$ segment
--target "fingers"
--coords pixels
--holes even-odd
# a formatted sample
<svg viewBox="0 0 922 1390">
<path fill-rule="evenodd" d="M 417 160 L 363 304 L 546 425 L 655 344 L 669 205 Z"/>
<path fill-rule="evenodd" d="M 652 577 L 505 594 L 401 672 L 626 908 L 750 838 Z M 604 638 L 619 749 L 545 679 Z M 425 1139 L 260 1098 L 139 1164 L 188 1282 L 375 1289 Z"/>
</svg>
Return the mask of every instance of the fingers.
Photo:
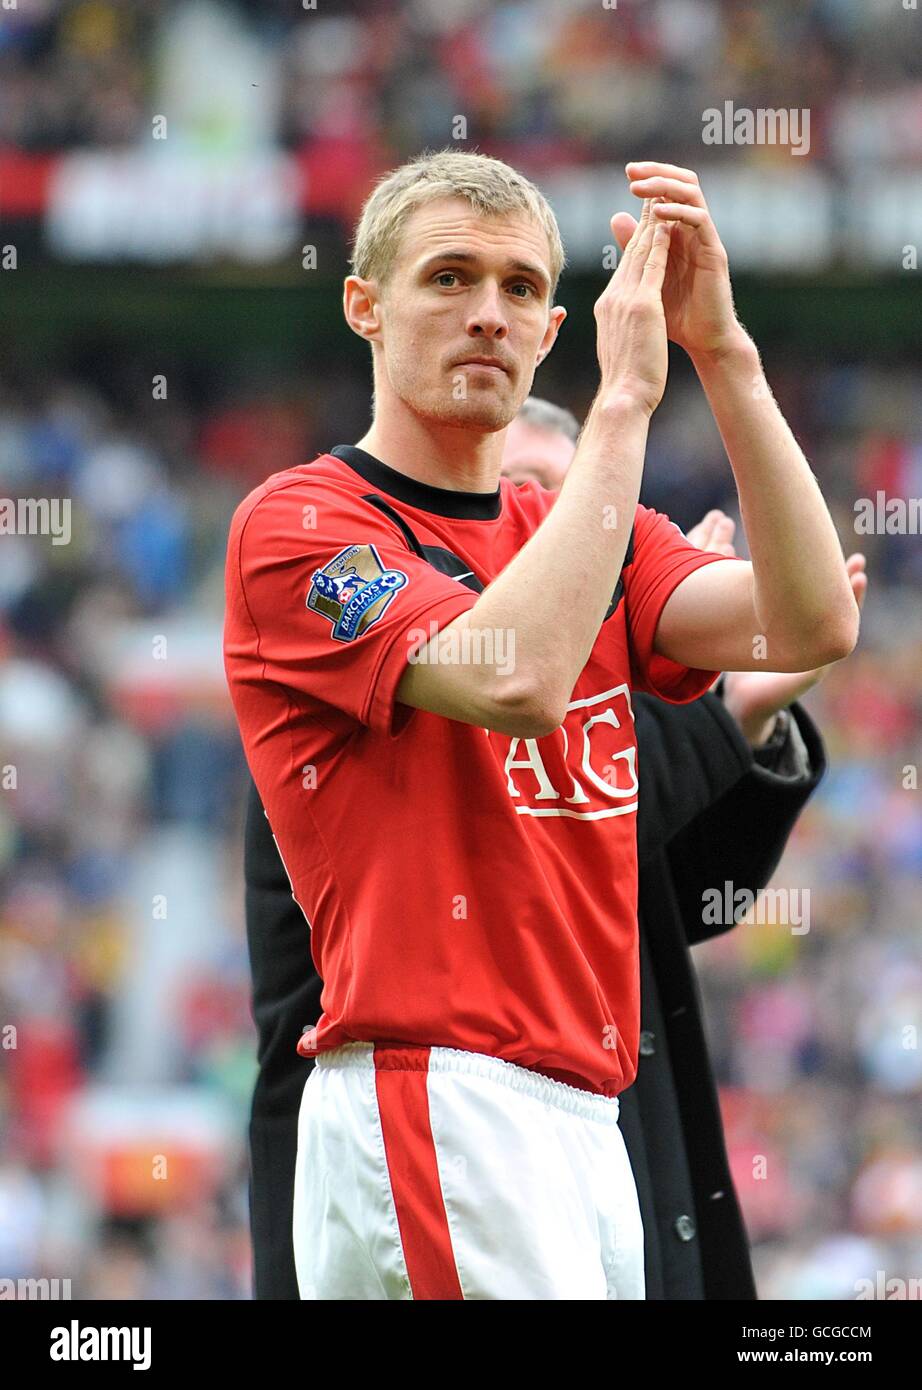
<svg viewBox="0 0 922 1390">
<path fill-rule="evenodd" d="M 676 216 L 666 216 L 660 210 L 663 200 L 660 196 L 642 197 L 642 208 L 639 222 L 630 214 L 622 211 L 613 216 L 610 223 L 613 234 L 622 253 L 618 269 L 622 271 L 622 278 L 630 278 L 637 282 L 642 278 L 653 243 L 656 224 L 678 220 L 697 227 L 708 213 L 684 203 L 672 203 L 668 205 Z M 651 273 L 654 277 L 659 267 L 663 244 L 660 238 Z M 675 166 L 661 166 L 671 168 Z"/>
<path fill-rule="evenodd" d="M 858 549 L 853 555 L 849 555 L 846 561 L 846 572 L 851 585 L 851 591 L 859 608 L 865 603 L 865 596 L 868 592 L 868 577 L 865 573 L 865 567 L 868 562 Z"/>
<path fill-rule="evenodd" d="M 658 230 L 664 227 L 653 218 L 652 200 L 644 200 L 640 220 L 629 248 L 632 252 L 627 273 L 629 278 L 636 284 L 640 283 L 644 275 L 654 244 Z M 659 237 L 658 246 L 662 248 L 662 237 Z"/>
<path fill-rule="evenodd" d="M 656 175 L 674 178 L 697 184 L 698 180 L 697 174 L 692 170 L 666 163 L 651 161 L 631 161 L 624 166 L 629 179 L 638 179 Z"/>
<path fill-rule="evenodd" d="M 680 222 L 691 227 L 700 228 L 707 222 L 709 215 L 707 210 L 679 203 L 671 203 L 657 202 L 654 208 L 654 215 L 658 218 L 662 218 Z"/>
<path fill-rule="evenodd" d="M 713 528 L 713 521 L 717 513 L 711 510 L 700 521 L 690 528 L 686 534 L 686 539 L 699 549 L 705 549 L 705 541 L 710 535 Z"/>
<path fill-rule="evenodd" d="M 670 238 L 673 224 L 667 222 L 655 223 L 654 221 L 649 251 L 642 271 L 641 284 L 647 288 L 661 292 L 668 263 Z"/>
<path fill-rule="evenodd" d="M 633 231 L 624 248 L 615 273 L 621 283 L 636 285 L 640 283 L 644 268 L 653 242 L 654 234 L 658 225 L 653 219 L 649 200 L 644 200 L 639 221 L 634 224 Z M 634 221 L 630 214 L 618 213 L 611 220 L 612 229 L 616 236 L 627 228 L 627 220 Z"/>
<path fill-rule="evenodd" d="M 652 415 L 661 399 L 668 369 L 668 343 L 662 296 L 662 286 L 667 267 L 672 224 L 653 219 L 650 200 L 644 200 L 638 223 L 628 214 L 615 214 L 611 220 L 612 233 L 625 246 L 614 273 L 596 302 L 594 311 L 598 327 L 597 343 L 603 388 L 612 388 L 625 397 L 632 397 Z"/>
<path fill-rule="evenodd" d="M 736 525 L 735 520 L 717 508 L 708 512 L 697 525 L 689 530 L 686 538 L 700 550 L 731 556 L 736 555 L 733 539 Z"/>
<path fill-rule="evenodd" d="M 726 556 L 735 556 L 736 552 L 733 543 L 733 537 L 735 533 L 736 523 L 732 517 L 719 513 L 711 538 L 710 549 Z"/>
<path fill-rule="evenodd" d="M 866 557 L 860 553 L 856 553 L 849 556 L 846 561 L 846 568 L 850 581 L 853 594 L 860 610 L 863 605 L 866 596 L 868 584 L 868 577 L 865 571 L 866 563 Z"/>
<path fill-rule="evenodd" d="M 868 583 L 867 576 L 862 572 L 852 577 L 852 592 L 860 611 L 863 606 L 867 591 Z"/>
<path fill-rule="evenodd" d="M 630 189 L 637 197 L 644 198 L 656 197 L 671 200 L 683 204 L 690 204 L 702 207 L 706 206 L 703 193 L 697 181 L 693 183 L 663 176 L 652 176 L 646 178 L 630 180 Z"/>
<path fill-rule="evenodd" d="M 649 161 L 628 163 L 625 167 L 631 191 L 637 198 L 658 200 L 655 217 L 678 222 L 696 231 L 704 243 L 717 249 L 720 242 L 695 172 L 678 166 Z"/>
</svg>

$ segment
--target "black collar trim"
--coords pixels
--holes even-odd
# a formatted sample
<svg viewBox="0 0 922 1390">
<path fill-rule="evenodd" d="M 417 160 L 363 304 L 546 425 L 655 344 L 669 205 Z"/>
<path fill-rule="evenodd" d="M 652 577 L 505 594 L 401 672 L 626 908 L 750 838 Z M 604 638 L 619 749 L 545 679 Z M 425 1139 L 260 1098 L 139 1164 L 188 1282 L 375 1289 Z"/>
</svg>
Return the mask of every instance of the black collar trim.
<svg viewBox="0 0 922 1390">
<path fill-rule="evenodd" d="M 349 445 L 337 445 L 328 452 L 343 461 L 377 489 L 421 510 L 443 516 L 477 520 L 494 520 L 502 514 L 501 484 L 494 492 L 468 492 L 446 489 L 423 483 L 393 469 L 362 449 Z"/>
</svg>

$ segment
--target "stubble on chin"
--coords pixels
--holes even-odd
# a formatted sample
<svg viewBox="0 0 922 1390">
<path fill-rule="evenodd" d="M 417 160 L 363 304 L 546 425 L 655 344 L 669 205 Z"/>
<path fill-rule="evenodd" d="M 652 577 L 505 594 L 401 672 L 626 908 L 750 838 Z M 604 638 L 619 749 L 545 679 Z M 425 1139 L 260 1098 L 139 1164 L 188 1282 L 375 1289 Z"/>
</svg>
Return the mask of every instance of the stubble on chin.
<svg viewBox="0 0 922 1390">
<path fill-rule="evenodd" d="M 446 424 L 495 432 L 504 429 L 518 413 L 518 403 L 507 380 L 499 389 L 468 388 L 466 395 L 458 396 L 458 378 L 450 372 L 446 389 L 432 394 L 427 402 L 431 410 L 432 417 Z M 467 386 L 466 380 L 462 376 L 461 381 Z"/>
<path fill-rule="evenodd" d="M 494 432 L 504 429 L 517 414 L 519 403 L 510 387 L 510 378 L 497 390 L 487 390 L 469 385 L 465 375 L 452 368 L 445 370 L 436 382 L 421 382 L 415 369 L 419 362 L 409 364 L 401 360 L 392 367 L 390 379 L 391 388 L 417 417 L 444 425 Z M 463 396 L 458 393 L 462 387 L 466 391 Z"/>
<path fill-rule="evenodd" d="M 449 399 L 444 412 L 435 417 L 447 424 L 463 428 L 479 429 L 494 432 L 504 429 L 515 416 L 516 410 L 513 401 L 484 396 L 481 400 L 470 398 L 464 401 L 456 401 Z"/>
</svg>

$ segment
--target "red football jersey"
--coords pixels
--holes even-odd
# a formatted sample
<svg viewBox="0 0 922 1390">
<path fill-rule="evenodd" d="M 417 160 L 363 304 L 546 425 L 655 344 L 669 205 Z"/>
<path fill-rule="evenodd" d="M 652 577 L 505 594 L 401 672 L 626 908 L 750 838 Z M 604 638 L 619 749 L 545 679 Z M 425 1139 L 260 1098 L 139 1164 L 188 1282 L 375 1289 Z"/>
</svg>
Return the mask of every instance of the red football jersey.
<svg viewBox="0 0 922 1390">
<path fill-rule="evenodd" d="M 434 1045 L 487 1054 L 600 1093 L 615 1095 L 635 1077 L 639 1023 L 636 830 L 637 772 L 631 690 L 643 690 L 679 704 L 703 694 L 717 673 L 689 669 L 652 653 L 660 611 L 676 586 L 694 569 L 723 558 L 697 550 L 665 516 L 639 505 L 622 576 L 560 727 L 541 739 L 514 738 L 397 703 L 395 693 L 409 658 L 478 597 L 539 526 L 558 496 L 532 483 L 517 487 L 504 478 L 494 493 L 459 492 L 418 483 L 350 445 L 272 476 L 240 503 L 232 521 L 226 567 L 225 669 L 246 755 L 297 900 L 310 926 L 310 950 L 323 983 L 321 1020 L 302 1037 L 298 1050 L 308 1056 L 354 1040 Z M 476 660 L 484 654 L 455 645 L 445 659 Z M 496 647 L 491 656 L 500 665 L 513 658 Z"/>
</svg>

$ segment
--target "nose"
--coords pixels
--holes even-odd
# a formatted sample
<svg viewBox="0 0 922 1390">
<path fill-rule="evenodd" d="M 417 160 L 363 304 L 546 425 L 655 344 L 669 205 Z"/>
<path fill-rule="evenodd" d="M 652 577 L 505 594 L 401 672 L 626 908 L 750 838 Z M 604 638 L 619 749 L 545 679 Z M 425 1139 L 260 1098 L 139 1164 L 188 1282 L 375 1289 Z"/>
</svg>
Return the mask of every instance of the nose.
<svg viewBox="0 0 922 1390">
<path fill-rule="evenodd" d="M 467 327 L 468 334 L 473 337 L 483 336 L 495 340 L 501 340 L 508 336 L 509 328 L 499 286 L 494 283 L 484 283 L 469 316 Z"/>
</svg>

